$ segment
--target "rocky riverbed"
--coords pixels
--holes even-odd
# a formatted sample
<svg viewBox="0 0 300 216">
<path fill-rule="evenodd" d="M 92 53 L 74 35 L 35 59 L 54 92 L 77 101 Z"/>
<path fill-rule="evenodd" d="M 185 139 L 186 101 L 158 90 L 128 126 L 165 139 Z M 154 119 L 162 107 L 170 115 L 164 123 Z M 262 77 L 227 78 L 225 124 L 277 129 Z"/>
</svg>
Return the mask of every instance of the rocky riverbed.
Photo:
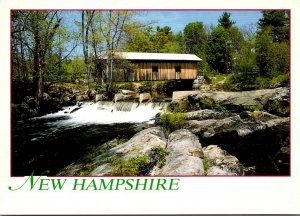
<svg viewBox="0 0 300 216">
<path fill-rule="evenodd" d="M 289 93 L 287 88 L 278 88 L 253 91 L 235 92 L 191 92 L 173 100 L 169 107 L 168 111 L 184 113 L 185 119 L 184 128 L 166 134 L 158 114 L 154 125 L 137 133 L 132 138 L 124 140 L 118 139 L 113 139 L 92 149 L 85 155 L 60 171 L 57 175 L 64 176 L 75 176 L 79 175 L 92 176 L 128 175 L 173 176 L 232 175 L 290 175 L 289 126 Z"/>
</svg>

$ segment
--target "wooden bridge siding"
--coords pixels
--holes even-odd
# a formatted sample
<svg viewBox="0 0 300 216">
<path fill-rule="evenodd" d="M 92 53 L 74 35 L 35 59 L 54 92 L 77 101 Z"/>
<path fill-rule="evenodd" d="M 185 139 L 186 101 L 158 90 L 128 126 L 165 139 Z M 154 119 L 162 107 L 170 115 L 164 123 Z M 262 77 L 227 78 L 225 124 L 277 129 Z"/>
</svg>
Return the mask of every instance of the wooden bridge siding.
<svg viewBox="0 0 300 216">
<path fill-rule="evenodd" d="M 153 76 L 152 67 L 154 66 L 158 66 L 158 80 L 174 80 L 175 78 L 175 67 L 180 65 L 181 69 L 180 79 L 195 79 L 197 74 L 197 63 L 188 62 L 186 63 L 175 63 L 169 62 L 165 63 L 157 62 L 138 62 L 140 63 L 135 63 L 136 67 L 136 80 L 139 81 L 149 80 L 153 80 Z"/>
</svg>

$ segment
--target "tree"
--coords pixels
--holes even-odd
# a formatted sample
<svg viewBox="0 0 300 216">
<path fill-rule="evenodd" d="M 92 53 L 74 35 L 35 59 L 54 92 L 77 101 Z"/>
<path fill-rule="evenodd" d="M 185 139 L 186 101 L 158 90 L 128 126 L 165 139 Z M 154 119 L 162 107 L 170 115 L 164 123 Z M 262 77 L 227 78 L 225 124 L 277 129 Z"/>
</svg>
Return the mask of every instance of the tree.
<svg viewBox="0 0 300 216">
<path fill-rule="evenodd" d="M 20 47 L 21 55 L 24 61 L 25 56 L 24 51 L 24 44 L 29 53 L 27 62 L 30 58 L 33 62 L 33 68 L 32 72 L 35 89 L 36 108 L 40 113 L 43 96 L 44 84 L 45 80 L 44 79 L 46 67 L 46 58 L 52 47 L 55 36 L 57 33 L 61 23 L 62 17 L 57 17 L 58 11 L 31 11 L 27 12 L 17 11 L 13 11 L 13 29 L 12 34 L 13 42 L 20 41 Z M 27 74 L 25 71 L 23 75 Z M 18 40 L 18 36 L 20 36 Z M 20 48 L 16 48 L 17 50 Z"/>
<path fill-rule="evenodd" d="M 221 73 L 228 73 L 231 66 L 233 49 L 232 43 L 230 39 L 229 33 L 221 26 L 217 26 L 209 36 L 208 38 L 207 47 L 207 61 L 209 62 L 210 66 L 213 70 L 216 70 Z"/>
<path fill-rule="evenodd" d="M 228 29 L 232 27 L 235 23 L 235 21 L 230 20 L 230 18 L 231 14 L 226 12 L 224 12 L 220 18 L 218 20 L 219 26 L 221 26 L 226 29 Z"/>
<path fill-rule="evenodd" d="M 83 51 L 84 58 L 84 62 L 86 66 L 86 76 L 88 87 L 89 89 L 90 87 L 91 68 L 91 59 L 89 55 L 89 48 L 90 38 L 89 40 L 90 35 L 90 31 L 94 17 L 94 15 L 95 11 L 82 11 L 81 14 L 81 36 Z"/>
<path fill-rule="evenodd" d="M 186 53 L 189 53 L 197 55 L 201 58 L 205 57 L 204 56 L 205 50 L 205 45 L 207 40 L 207 36 L 202 22 L 194 22 L 186 25 L 183 32 L 184 32 L 184 40 Z"/>
<path fill-rule="evenodd" d="M 167 26 L 161 27 L 157 26 L 157 28 L 155 34 L 151 36 L 150 40 L 152 43 L 152 52 L 164 53 L 168 53 L 173 45 L 174 39 L 174 35 L 172 31 L 171 32 L 171 27 Z"/>
<path fill-rule="evenodd" d="M 259 34 L 261 34 L 266 30 L 270 30 L 270 34 L 273 42 L 287 42 L 289 39 L 289 22 L 288 13 L 287 11 L 279 10 L 274 10 L 270 11 L 263 11 L 263 17 L 259 20 L 258 24 L 260 29 Z"/>
<path fill-rule="evenodd" d="M 132 24 L 127 24 L 124 29 L 125 31 L 126 42 L 124 43 L 124 47 L 125 51 L 130 52 L 151 52 L 152 50 L 152 42 L 150 41 L 152 33 L 152 27 L 144 27 L 143 24 L 139 23 L 130 23 Z"/>
</svg>

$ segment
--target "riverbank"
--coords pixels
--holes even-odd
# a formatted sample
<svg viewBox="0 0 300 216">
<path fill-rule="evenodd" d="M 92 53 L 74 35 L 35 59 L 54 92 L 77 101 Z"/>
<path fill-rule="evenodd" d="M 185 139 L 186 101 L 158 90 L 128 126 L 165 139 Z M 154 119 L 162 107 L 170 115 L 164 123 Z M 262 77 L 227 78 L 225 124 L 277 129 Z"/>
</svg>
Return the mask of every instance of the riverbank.
<svg viewBox="0 0 300 216">
<path fill-rule="evenodd" d="M 163 119 L 157 114 L 154 127 L 139 132 L 127 141 L 111 140 L 104 144 L 93 149 L 80 159 L 61 170 L 57 175 L 84 175 L 88 176 L 133 175 L 172 175 L 176 176 L 185 175 L 289 175 L 290 165 L 289 136 L 289 94 L 287 88 L 279 88 L 254 91 L 236 92 L 191 92 L 173 100 L 168 109 L 168 116 Z"/>
</svg>

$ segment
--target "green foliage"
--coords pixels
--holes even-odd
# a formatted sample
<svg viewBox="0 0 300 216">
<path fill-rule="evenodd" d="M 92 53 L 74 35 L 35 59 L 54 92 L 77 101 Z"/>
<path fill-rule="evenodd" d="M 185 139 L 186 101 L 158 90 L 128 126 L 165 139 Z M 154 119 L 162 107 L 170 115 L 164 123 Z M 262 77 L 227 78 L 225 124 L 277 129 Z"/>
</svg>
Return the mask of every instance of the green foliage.
<svg viewBox="0 0 300 216">
<path fill-rule="evenodd" d="M 150 157 L 152 162 L 154 163 L 160 168 L 165 165 L 166 161 L 166 157 L 169 153 L 166 148 L 160 147 L 162 146 L 159 146 L 151 148 L 150 154 L 149 157 Z"/>
<path fill-rule="evenodd" d="M 289 39 L 289 23 L 288 12 L 283 10 L 274 10 L 272 11 L 263 11 L 263 17 L 259 20 L 258 24 L 261 32 L 262 32 L 266 29 L 270 29 L 270 34 L 272 38 L 273 42 L 287 42 Z"/>
<path fill-rule="evenodd" d="M 228 73 L 230 67 L 231 67 L 233 48 L 229 33 L 221 26 L 217 26 L 209 36 L 208 38 L 207 49 L 207 60 L 213 70 L 217 70 L 220 73 Z"/>
<path fill-rule="evenodd" d="M 276 114 L 282 116 L 287 116 L 289 113 L 289 107 L 286 105 L 284 105 L 283 101 L 281 101 L 277 99 L 276 99 L 272 101 L 271 101 L 268 103 L 266 108 L 268 112 Z"/>
<path fill-rule="evenodd" d="M 198 55 L 201 58 L 203 58 L 207 36 L 202 22 L 193 22 L 186 25 L 183 32 L 184 32 L 184 39 L 186 52 L 189 53 Z"/>
<path fill-rule="evenodd" d="M 119 83 L 115 83 L 116 89 L 116 90 L 121 89 L 129 90 L 134 91 L 135 89 L 135 87 L 134 82 L 117 82 Z"/>
<path fill-rule="evenodd" d="M 147 174 L 149 170 L 148 171 L 150 161 L 148 157 L 146 156 L 137 156 L 139 157 L 135 157 L 119 162 L 114 162 L 112 168 L 112 173 L 110 173 L 114 176 L 138 176 Z"/>
<path fill-rule="evenodd" d="M 286 74 L 281 74 L 272 78 L 270 81 L 270 84 L 274 86 L 286 86 L 288 83 L 289 76 L 286 72 Z"/>
<path fill-rule="evenodd" d="M 166 161 L 166 157 L 169 153 L 165 148 L 159 146 L 151 148 L 149 156 L 143 156 L 145 155 L 130 158 L 128 159 L 123 160 L 118 157 L 111 157 L 105 162 L 111 163 L 112 165 L 112 171 L 111 175 L 118 176 L 136 176 L 147 175 L 152 168 L 156 165 L 161 168 L 165 163 Z"/>
<path fill-rule="evenodd" d="M 218 20 L 219 25 L 226 29 L 228 29 L 232 27 L 232 25 L 236 24 L 235 23 L 235 21 L 230 20 L 230 18 L 231 14 L 227 12 L 224 12 L 220 18 Z"/>
<path fill-rule="evenodd" d="M 163 113 L 162 115 L 161 113 L 160 120 L 165 134 L 168 135 L 172 132 L 178 129 L 184 128 L 183 127 L 185 123 L 185 118 L 184 114 L 180 113 Z"/>
<path fill-rule="evenodd" d="M 209 159 L 207 155 L 204 155 L 203 160 L 204 171 L 204 175 L 207 175 L 208 171 L 209 167 L 210 169 L 210 164 Z"/>
<path fill-rule="evenodd" d="M 254 111 L 261 111 L 262 109 L 263 108 L 257 105 L 245 105 L 243 106 L 245 110 L 253 112 Z"/>
<path fill-rule="evenodd" d="M 139 93 L 152 93 L 153 89 L 153 82 L 151 81 L 141 81 L 143 82 L 139 82 L 140 86 L 138 88 Z"/>
<path fill-rule="evenodd" d="M 267 88 L 269 87 L 270 79 L 269 77 L 262 76 L 258 76 L 255 78 L 255 82 L 258 87 L 256 87 L 262 89 Z"/>
<path fill-rule="evenodd" d="M 178 102 L 180 103 L 173 103 L 169 104 L 169 107 L 168 105 L 167 109 L 169 112 L 178 113 L 182 113 L 186 112 L 190 110 L 190 107 L 188 103 L 182 102 Z"/>
<path fill-rule="evenodd" d="M 289 68 L 289 46 L 287 43 L 283 42 L 279 43 L 271 43 L 268 48 L 268 53 L 266 57 L 267 65 L 266 71 L 269 76 L 273 77 L 279 74 L 283 74 L 288 72 Z"/>
<path fill-rule="evenodd" d="M 255 84 L 255 79 L 256 73 L 254 73 L 250 71 L 251 72 L 246 72 L 234 73 L 229 76 L 225 81 L 224 86 L 225 89 L 232 90 L 248 90 L 255 89 L 256 85 Z"/>
</svg>

